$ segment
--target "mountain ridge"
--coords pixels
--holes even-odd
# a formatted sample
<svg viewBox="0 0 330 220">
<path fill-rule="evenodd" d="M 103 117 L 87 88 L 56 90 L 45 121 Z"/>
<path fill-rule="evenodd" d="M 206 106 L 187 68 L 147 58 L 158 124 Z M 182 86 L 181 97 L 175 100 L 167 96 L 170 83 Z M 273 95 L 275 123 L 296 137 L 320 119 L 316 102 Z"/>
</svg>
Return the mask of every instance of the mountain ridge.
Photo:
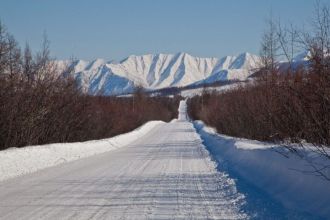
<svg viewBox="0 0 330 220">
<path fill-rule="evenodd" d="M 245 80 L 260 66 L 260 57 L 246 52 L 240 54 L 235 56 L 226 56 L 219 59 L 214 57 L 208 58 L 196 57 L 184 52 L 179 53 L 171 54 L 160 53 L 156 54 L 136 55 L 131 55 L 119 62 L 113 61 L 106 61 L 100 58 L 90 61 L 81 60 L 69 61 L 57 61 L 63 66 L 64 63 L 71 67 L 72 71 L 71 75 L 77 82 L 83 92 L 93 95 L 101 94 L 104 95 L 114 95 L 128 93 L 133 91 L 135 87 L 140 86 L 150 90 L 161 89 L 171 87 L 182 87 L 197 84 L 205 82 L 210 83 L 217 81 L 236 80 Z"/>
</svg>

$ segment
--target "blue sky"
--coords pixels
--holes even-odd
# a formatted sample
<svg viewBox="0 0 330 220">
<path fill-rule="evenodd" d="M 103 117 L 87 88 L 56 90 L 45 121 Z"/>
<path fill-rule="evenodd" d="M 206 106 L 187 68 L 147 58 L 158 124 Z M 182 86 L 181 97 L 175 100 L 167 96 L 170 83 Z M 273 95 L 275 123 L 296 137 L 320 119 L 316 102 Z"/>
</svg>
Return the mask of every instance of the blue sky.
<svg viewBox="0 0 330 220">
<path fill-rule="evenodd" d="M 207 57 L 220 57 L 245 52 L 258 53 L 261 35 L 265 27 L 265 21 L 271 10 L 274 18 L 280 18 L 283 23 L 293 23 L 299 26 L 308 24 L 307 20 L 312 17 L 314 1 L 310 0 L 188 0 L 89 0 L 1 0 L 0 9 L 0 18 L 10 31 L 23 46 L 27 41 L 35 51 L 39 48 L 43 33 L 46 31 L 51 44 L 52 55 L 59 59 L 65 59 L 73 56 L 77 58 L 91 60 L 99 57 L 109 60 L 121 60 L 132 54 L 140 55 L 150 53 L 167 53 L 186 52 L 196 56 Z"/>
</svg>

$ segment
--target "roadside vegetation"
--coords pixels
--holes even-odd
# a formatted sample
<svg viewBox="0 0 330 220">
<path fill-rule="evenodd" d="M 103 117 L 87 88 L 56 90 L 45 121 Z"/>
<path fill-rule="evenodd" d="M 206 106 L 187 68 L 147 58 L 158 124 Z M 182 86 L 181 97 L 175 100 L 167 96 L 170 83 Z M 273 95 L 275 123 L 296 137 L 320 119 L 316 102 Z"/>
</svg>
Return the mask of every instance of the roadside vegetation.
<svg viewBox="0 0 330 220">
<path fill-rule="evenodd" d="M 312 24 L 312 30 L 302 31 L 292 27 L 282 27 L 280 21 L 276 22 L 271 18 L 267 23 L 267 29 L 263 36 L 261 44 L 261 67 L 250 82 L 221 93 L 204 93 L 189 100 L 188 106 L 190 117 L 195 120 L 202 120 L 208 125 L 216 128 L 218 133 L 239 137 L 264 141 L 272 141 L 286 144 L 287 148 L 298 155 L 298 149 L 304 147 L 303 143 L 297 148 L 292 147 L 291 143 L 298 143 L 308 142 L 314 144 L 317 153 L 321 156 L 330 159 L 329 149 L 330 143 L 330 14 L 329 6 L 317 3 Z M 309 61 L 297 63 L 293 60 L 296 52 L 305 50 L 309 52 L 308 57 Z M 330 167 L 324 167 L 314 171 L 330 180 Z M 286 63 L 279 63 L 278 60 L 286 58 Z"/>
<path fill-rule="evenodd" d="M 74 80 L 66 76 L 71 67 L 61 71 L 50 56 L 49 43 L 45 36 L 41 50 L 34 54 L 28 45 L 22 50 L 13 36 L 9 33 L 4 25 L 0 23 L 0 150 L 8 148 L 59 142 L 72 142 L 106 138 L 135 129 L 149 120 L 160 120 L 169 121 L 177 116 L 178 98 L 153 98 L 143 93 L 141 89 L 137 90 L 133 96 L 122 98 L 113 97 L 91 96 L 81 93 Z"/>
</svg>

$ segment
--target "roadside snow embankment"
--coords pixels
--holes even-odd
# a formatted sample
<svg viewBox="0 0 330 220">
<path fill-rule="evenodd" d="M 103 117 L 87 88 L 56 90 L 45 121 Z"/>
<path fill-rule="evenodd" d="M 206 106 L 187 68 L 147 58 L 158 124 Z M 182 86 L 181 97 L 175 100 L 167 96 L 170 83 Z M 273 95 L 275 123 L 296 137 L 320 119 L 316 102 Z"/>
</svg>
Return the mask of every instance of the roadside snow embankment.
<svg viewBox="0 0 330 220">
<path fill-rule="evenodd" d="M 0 152 L 0 181 L 21 175 L 34 172 L 45 168 L 68 162 L 113 150 L 127 145 L 142 137 L 154 128 L 166 122 L 158 121 L 151 121 L 136 129 L 131 132 L 106 139 L 72 143 L 59 143 L 34 146 L 29 146 L 21 148 L 11 148 Z"/>
<path fill-rule="evenodd" d="M 249 184 L 263 191 L 269 196 L 282 204 L 286 208 L 315 214 L 323 218 L 328 218 L 330 215 L 330 182 L 317 175 L 306 161 L 294 155 L 290 155 L 287 149 L 282 146 L 274 145 L 267 143 L 225 136 L 216 133 L 214 129 L 207 127 L 200 121 L 196 121 L 194 125 L 214 159 L 222 166 L 234 173 L 238 181 L 245 181 Z M 307 159 L 315 164 L 323 164 L 320 166 L 330 166 L 330 160 L 317 156 L 312 150 L 301 150 L 301 152 Z M 289 157 L 282 156 L 279 152 L 288 153 Z"/>
</svg>

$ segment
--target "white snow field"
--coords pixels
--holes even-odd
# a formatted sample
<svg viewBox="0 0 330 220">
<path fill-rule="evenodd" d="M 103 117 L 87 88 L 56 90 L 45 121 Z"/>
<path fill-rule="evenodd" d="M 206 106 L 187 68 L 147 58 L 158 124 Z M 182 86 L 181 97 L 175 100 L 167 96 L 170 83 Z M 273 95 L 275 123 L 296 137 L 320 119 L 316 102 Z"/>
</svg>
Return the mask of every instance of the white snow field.
<svg viewBox="0 0 330 220">
<path fill-rule="evenodd" d="M 194 128 L 192 123 L 181 118 L 170 123 L 159 123 L 148 133 L 124 147 L 115 150 L 50 168 L 44 169 L 37 172 L 2 181 L 0 185 L 0 219 L 6 219 L 245 219 L 250 217 L 241 210 L 245 200 L 245 196 L 237 191 L 235 181 L 223 172 L 219 172 Z M 185 102 L 181 102 L 180 110 L 185 109 Z M 98 142 L 88 142 L 92 146 Z"/>
</svg>

